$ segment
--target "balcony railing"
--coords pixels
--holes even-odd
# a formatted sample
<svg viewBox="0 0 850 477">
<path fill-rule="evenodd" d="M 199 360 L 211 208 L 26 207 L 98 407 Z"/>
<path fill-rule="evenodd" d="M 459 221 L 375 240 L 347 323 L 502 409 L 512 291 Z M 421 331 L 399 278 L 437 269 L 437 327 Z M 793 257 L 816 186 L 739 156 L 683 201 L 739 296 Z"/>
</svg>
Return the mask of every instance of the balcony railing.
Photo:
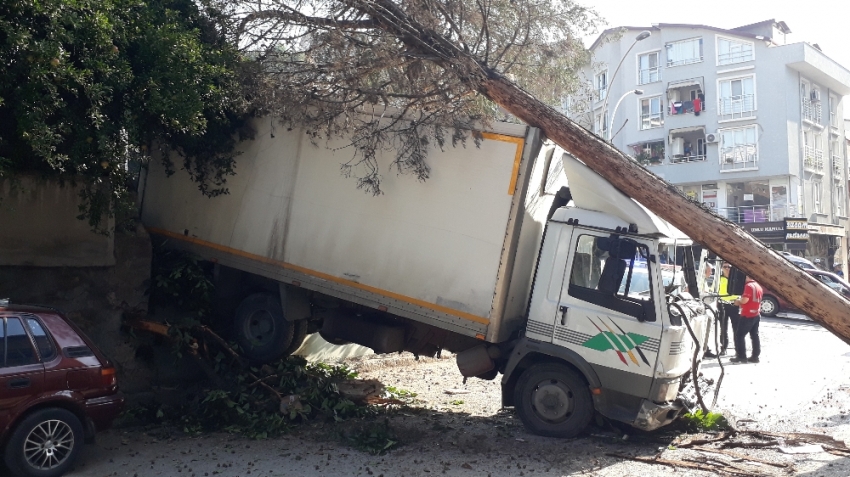
<svg viewBox="0 0 850 477">
<path fill-rule="evenodd" d="M 652 68 L 641 69 L 639 72 L 639 83 L 640 85 L 661 81 L 661 67 L 654 67 Z"/>
<path fill-rule="evenodd" d="M 754 117 L 756 109 L 755 102 L 755 94 L 746 94 L 720 98 L 718 102 L 718 112 L 719 120 L 730 120 Z"/>
<path fill-rule="evenodd" d="M 757 168 L 758 158 L 758 152 L 756 144 L 744 144 L 720 149 L 720 165 L 722 171 Z"/>
<path fill-rule="evenodd" d="M 656 113 L 642 114 L 641 117 L 641 130 L 643 130 L 655 128 L 662 127 L 664 123 L 664 117 L 663 113 L 660 112 Z"/>
<path fill-rule="evenodd" d="M 718 209 L 718 214 L 725 217 L 729 220 L 736 223 L 750 223 L 771 222 L 780 221 L 787 217 L 794 216 L 790 212 L 790 207 L 784 206 L 754 205 L 756 206 L 727 207 Z"/>
<path fill-rule="evenodd" d="M 699 155 L 691 154 L 689 155 L 680 155 L 670 156 L 669 160 L 671 164 L 677 164 L 695 162 L 701 162 L 706 160 L 706 155 Z"/>
<path fill-rule="evenodd" d="M 821 104 L 819 101 L 803 100 L 803 119 L 819 125 L 822 124 L 822 117 Z"/>
<path fill-rule="evenodd" d="M 805 170 L 816 173 L 823 174 L 824 170 L 824 156 L 823 151 L 810 146 L 805 146 L 804 167 Z"/>
</svg>

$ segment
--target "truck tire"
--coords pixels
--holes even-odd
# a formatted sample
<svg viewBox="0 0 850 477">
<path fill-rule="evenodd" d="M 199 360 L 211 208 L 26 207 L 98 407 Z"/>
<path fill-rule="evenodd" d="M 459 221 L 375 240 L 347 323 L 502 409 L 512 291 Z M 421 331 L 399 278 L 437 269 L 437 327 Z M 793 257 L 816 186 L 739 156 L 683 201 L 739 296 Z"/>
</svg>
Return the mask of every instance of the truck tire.
<svg viewBox="0 0 850 477">
<path fill-rule="evenodd" d="M 594 411 L 592 400 L 588 385 L 583 378 L 574 371 L 564 365 L 553 363 L 540 363 L 532 366 L 523 372 L 516 385 L 514 400 L 516 409 L 525 427 L 532 433 L 549 437 L 571 438 L 584 431 L 592 419 Z"/>
<path fill-rule="evenodd" d="M 292 342 L 295 327 L 293 323 L 286 320 L 284 316 L 282 307 L 278 298 L 268 293 L 258 293 L 249 296 L 241 301 L 236 311 L 234 319 L 234 338 L 245 357 L 254 362 L 265 363 L 281 358 L 285 355 Z"/>
<path fill-rule="evenodd" d="M 764 296 L 760 305 L 760 311 L 761 315 L 768 317 L 772 317 L 776 315 L 779 311 L 780 307 L 777 299 L 773 297 L 768 295 L 769 296 Z"/>
<path fill-rule="evenodd" d="M 294 330 L 293 337 L 290 345 L 284 354 L 287 356 L 291 355 L 301 347 L 308 333 L 307 333 L 309 326 L 308 320 L 299 320 L 292 323 Z"/>
<path fill-rule="evenodd" d="M 66 473 L 78 457 L 84 441 L 84 428 L 78 417 L 71 412 L 60 408 L 46 408 L 37 411 L 28 416 L 16 426 L 5 449 L 5 462 L 14 475 L 32 477 L 58 477 Z"/>
</svg>

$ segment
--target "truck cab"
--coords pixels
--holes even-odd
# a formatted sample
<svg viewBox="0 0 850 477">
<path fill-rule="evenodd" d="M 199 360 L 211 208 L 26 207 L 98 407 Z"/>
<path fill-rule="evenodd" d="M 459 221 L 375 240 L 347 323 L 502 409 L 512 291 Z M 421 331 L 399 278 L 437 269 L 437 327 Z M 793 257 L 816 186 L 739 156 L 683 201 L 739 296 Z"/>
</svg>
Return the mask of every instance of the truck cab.
<svg viewBox="0 0 850 477">
<path fill-rule="evenodd" d="M 563 437 L 577 434 L 590 422 L 594 409 L 605 416 L 651 431 L 674 420 L 685 407 L 677 398 L 691 370 L 695 351 L 700 357 L 710 319 L 699 297 L 696 265 L 703 262 L 693 256 L 691 241 L 675 228 L 611 186 L 577 160 L 564 153 L 564 168 L 569 180 L 569 204 L 555 210 L 547 224 L 535 274 L 525 330 L 505 366 L 503 381 L 503 401 L 515 406 L 525 425 L 536 433 Z"/>
</svg>

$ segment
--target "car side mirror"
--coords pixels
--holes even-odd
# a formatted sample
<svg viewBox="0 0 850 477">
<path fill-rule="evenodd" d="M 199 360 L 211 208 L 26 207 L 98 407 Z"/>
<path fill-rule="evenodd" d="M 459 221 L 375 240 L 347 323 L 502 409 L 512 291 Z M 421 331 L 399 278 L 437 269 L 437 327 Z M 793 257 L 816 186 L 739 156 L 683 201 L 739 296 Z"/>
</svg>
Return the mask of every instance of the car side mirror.
<svg viewBox="0 0 850 477">
<path fill-rule="evenodd" d="M 746 274 L 742 271 L 733 266 L 730 271 L 728 281 L 727 292 L 731 295 L 742 295 L 745 287 Z"/>
</svg>

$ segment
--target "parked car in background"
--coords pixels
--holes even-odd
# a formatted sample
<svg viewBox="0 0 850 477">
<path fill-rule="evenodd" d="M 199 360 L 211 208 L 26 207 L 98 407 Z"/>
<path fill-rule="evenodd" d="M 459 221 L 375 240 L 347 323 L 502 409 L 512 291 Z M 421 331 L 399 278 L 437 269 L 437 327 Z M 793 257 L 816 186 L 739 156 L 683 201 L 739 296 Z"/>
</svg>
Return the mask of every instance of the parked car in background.
<svg viewBox="0 0 850 477">
<path fill-rule="evenodd" d="M 115 367 L 76 326 L 55 309 L 13 305 L 4 300 L 0 304 L 0 440 L 6 465 L 15 476 L 59 477 L 70 469 L 78 455 L 84 442 L 93 440 L 96 431 L 108 428 L 123 407 L 124 399 L 117 386 Z"/>
<path fill-rule="evenodd" d="M 779 253 L 788 260 L 800 268 L 807 270 L 822 270 L 816 264 L 809 260 L 792 254 L 784 251 Z"/>
<path fill-rule="evenodd" d="M 806 313 L 806 310 L 800 310 L 793 306 L 767 287 L 762 284 L 764 291 L 760 309 L 762 315 L 770 317 L 774 316 L 781 311 L 786 311 Z M 809 273 L 820 281 L 844 296 L 850 299 L 850 284 L 836 274 L 818 269 L 804 269 Z"/>
</svg>

